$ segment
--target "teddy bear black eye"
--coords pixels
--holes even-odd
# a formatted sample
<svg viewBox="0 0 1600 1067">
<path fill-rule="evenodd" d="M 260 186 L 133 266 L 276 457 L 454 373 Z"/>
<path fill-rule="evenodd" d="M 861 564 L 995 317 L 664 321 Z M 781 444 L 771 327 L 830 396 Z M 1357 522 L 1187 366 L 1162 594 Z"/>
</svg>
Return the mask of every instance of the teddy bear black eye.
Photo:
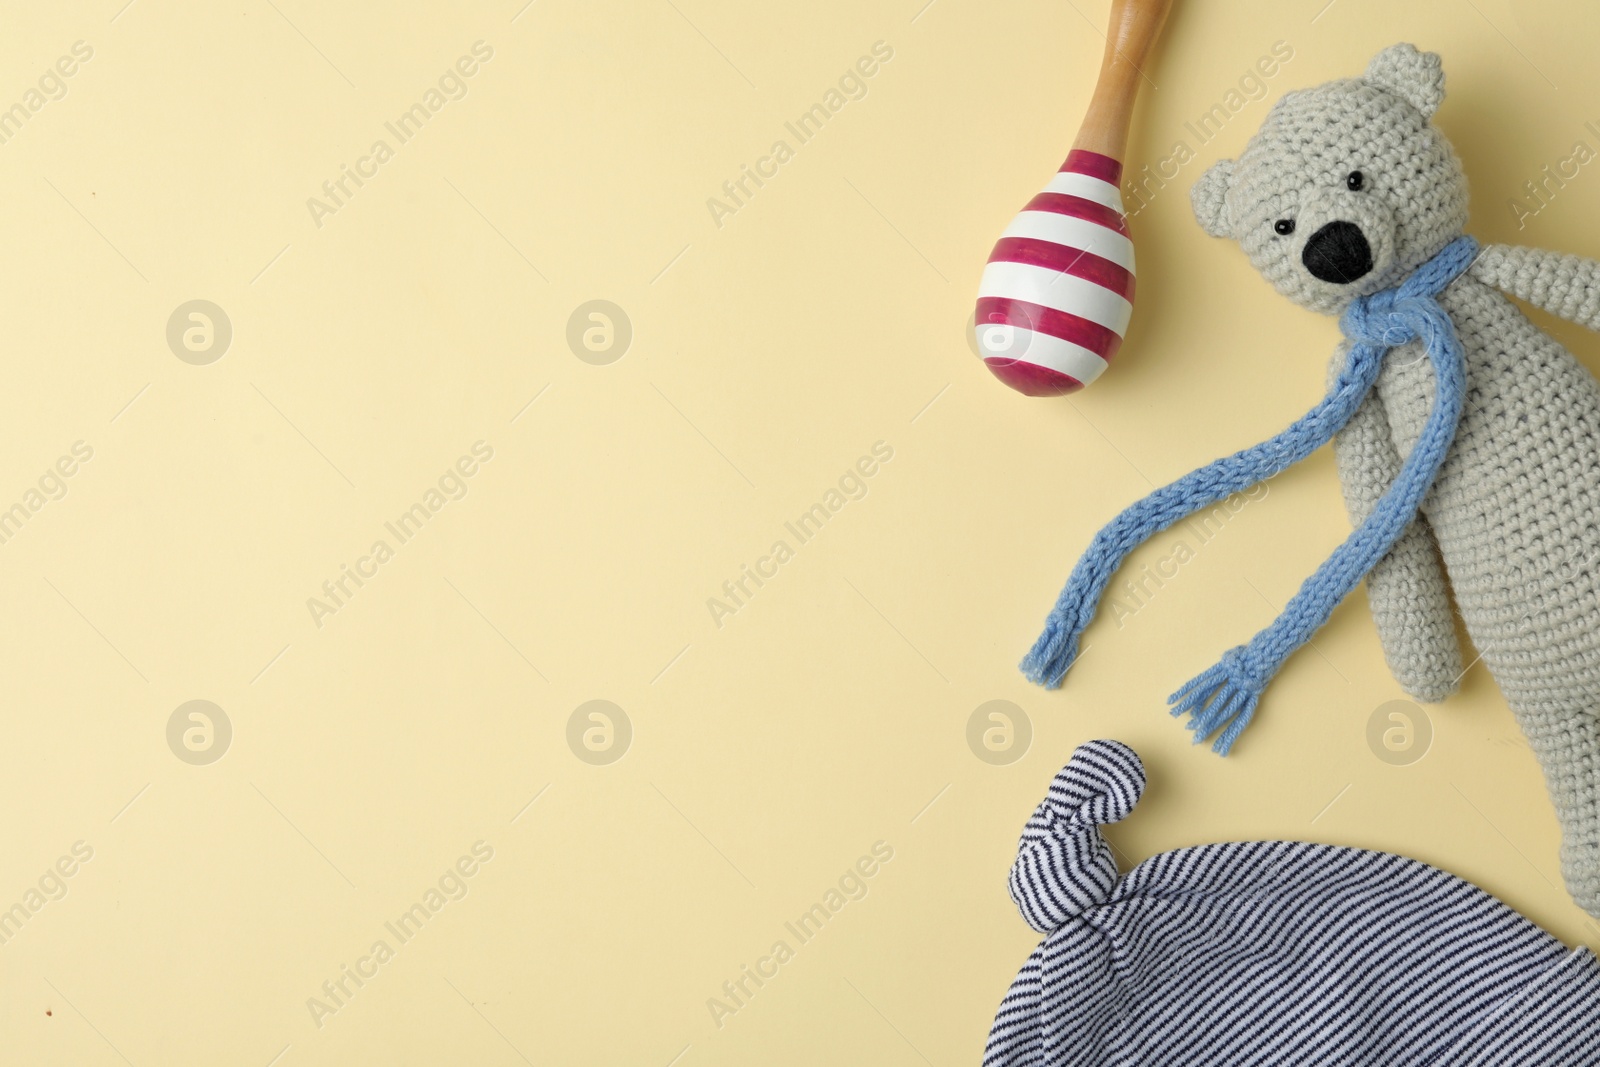
<svg viewBox="0 0 1600 1067">
<path fill-rule="evenodd" d="M 1346 182 L 1348 188 L 1352 191 L 1360 191 L 1364 186 L 1364 177 L 1361 171 L 1352 171 L 1347 177 Z"/>
<path fill-rule="evenodd" d="M 1274 229 L 1277 234 L 1287 236 L 1293 233 L 1295 229 L 1295 224 L 1293 220 L 1289 219 L 1279 219 L 1274 224 Z"/>
</svg>

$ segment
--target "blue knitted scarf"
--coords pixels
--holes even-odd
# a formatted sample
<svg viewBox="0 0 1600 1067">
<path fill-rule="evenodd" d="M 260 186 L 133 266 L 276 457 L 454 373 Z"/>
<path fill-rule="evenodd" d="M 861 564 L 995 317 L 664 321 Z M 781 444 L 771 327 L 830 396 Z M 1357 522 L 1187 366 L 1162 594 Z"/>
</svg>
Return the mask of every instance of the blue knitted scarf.
<svg viewBox="0 0 1600 1067">
<path fill-rule="evenodd" d="M 1057 687 L 1077 656 L 1081 633 L 1092 619 L 1114 571 L 1135 547 L 1178 521 L 1281 472 L 1331 440 L 1348 423 L 1372 389 L 1389 349 L 1420 338 L 1436 375 L 1434 405 L 1420 437 L 1395 480 L 1366 519 L 1307 580 L 1277 619 L 1248 643 L 1227 651 L 1218 663 L 1190 681 L 1169 698 L 1173 716 L 1187 714 L 1196 744 L 1221 730 L 1213 749 L 1224 756 L 1253 716 L 1263 690 L 1288 656 L 1312 637 L 1341 602 L 1392 547 L 1416 515 L 1445 458 L 1460 419 L 1465 391 L 1465 355 L 1450 318 L 1434 298 L 1474 261 L 1478 243 L 1462 235 L 1394 287 L 1355 299 L 1341 316 L 1341 329 L 1351 342 L 1345 364 L 1326 397 L 1308 413 L 1274 438 L 1204 466 L 1137 502 L 1100 530 L 1077 564 L 1035 644 L 1020 666 L 1030 681 Z"/>
</svg>

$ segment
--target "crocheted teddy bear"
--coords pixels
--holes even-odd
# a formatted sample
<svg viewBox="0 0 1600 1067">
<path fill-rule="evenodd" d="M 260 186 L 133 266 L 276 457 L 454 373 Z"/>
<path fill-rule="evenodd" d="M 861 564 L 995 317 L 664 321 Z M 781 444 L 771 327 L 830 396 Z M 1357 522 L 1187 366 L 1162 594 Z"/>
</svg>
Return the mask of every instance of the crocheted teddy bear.
<svg viewBox="0 0 1600 1067">
<path fill-rule="evenodd" d="M 1437 296 L 1466 353 L 1464 404 L 1453 440 L 1417 517 L 1367 577 L 1368 598 L 1391 671 L 1406 691 L 1421 701 L 1438 702 L 1454 692 L 1464 671 L 1449 599 L 1451 589 L 1468 633 L 1498 683 L 1542 767 L 1563 828 L 1562 868 L 1571 896 L 1590 914 L 1600 916 L 1600 387 L 1587 369 L 1522 314 L 1502 292 L 1589 328 L 1600 329 L 1600 263 L 1544 250 L 1490 245 Z M 1195 214 L 1210 235 L 1233 238 L 1278 291 L 1307 309 L 1340 315 L 1359 297 L 1393 286 L 1462 235 L 1468 213 L 1467 182 L 1451 145 L 1429 121 L 1444 97 L 1444 77 L 1439 56 L 1402 43 L 1377 54 L 1363 76 L 1285 95 L 1236 161 L 1219 161 L 1191 191 Z M 1419 341 L 1390 349 L 1372 391 L 1336 439 L 1336 459 L 1351 521 L 1361 526 L 1398 475 L 1435 406 L 1436 378 Z M 1351 348 L 1347 343 L 1333 359 L 1335 377 Z"/>
</svg>

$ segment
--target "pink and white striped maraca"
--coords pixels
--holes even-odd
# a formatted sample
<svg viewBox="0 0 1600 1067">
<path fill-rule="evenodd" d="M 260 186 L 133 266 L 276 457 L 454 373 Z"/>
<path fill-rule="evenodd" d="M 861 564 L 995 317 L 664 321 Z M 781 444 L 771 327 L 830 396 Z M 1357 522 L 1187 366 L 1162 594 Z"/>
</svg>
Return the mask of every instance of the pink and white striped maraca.
<svg viewBox="0 0 1600 1067">
<path fill-rule="evenodd" d="M 1075 391 L 1097 378 L 1120 347 L 1130 320 L 1135 289 L 1135 261 L 1119 188 L 1128 130 L 1144 63 L 1173 0 L 1114 0 L 1100 77 L 1076 142 L 1059 172 L 1017 215 L 996 244 L 981 279 L 975 314 L 975 332 L 984 363 L 1001 381 L 1030 396 L 1057 396 Z"/>
</svg>

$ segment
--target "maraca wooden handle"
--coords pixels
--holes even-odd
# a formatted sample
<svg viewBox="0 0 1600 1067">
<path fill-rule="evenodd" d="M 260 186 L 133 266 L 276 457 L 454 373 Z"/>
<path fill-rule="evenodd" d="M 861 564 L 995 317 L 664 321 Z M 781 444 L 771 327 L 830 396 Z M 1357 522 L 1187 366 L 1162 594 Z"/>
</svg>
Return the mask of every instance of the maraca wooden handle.
<svg viewBox="0 0 1600 1067">
<path fill-rule="evenodd" d="M 1121 162 L 1124 158 L 1133 109 L 1150 52 L 1172 6 L 1172 0 L 1114 0 L 1099 78 L 1074 148 L 1099 153 Z"/>
<path fill-rule="evenodd" d="M 1099 376 L 1120 346 L 1130 320 L 1135 289 L 1134 255 L 1119 189 L 1131 115 L 1149 54 L 1173 0 L 1113 0 L 1110 25 L 1099 79 L 1077 139 L 1060 171 L 1011 223 L 993 249 L 979 287 L 974 323 L 979 350 L 987 367 L 1006 384 L 1028 395 L 1051 396 L 1073 392 Z"/>
</svg>

